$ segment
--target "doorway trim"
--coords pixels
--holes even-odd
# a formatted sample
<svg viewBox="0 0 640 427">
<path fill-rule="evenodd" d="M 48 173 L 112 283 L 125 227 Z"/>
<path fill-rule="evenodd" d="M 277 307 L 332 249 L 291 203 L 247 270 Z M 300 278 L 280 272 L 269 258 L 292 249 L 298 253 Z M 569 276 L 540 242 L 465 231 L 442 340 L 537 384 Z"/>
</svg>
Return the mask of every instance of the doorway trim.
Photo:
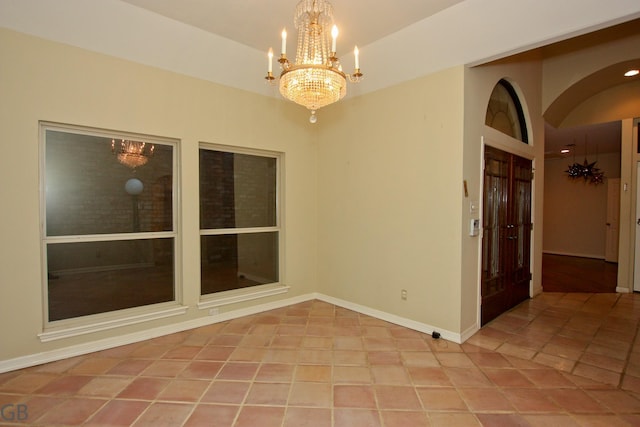
<svg viewBox="0 0 640 427">
<path fill-rule="evenodd" d="M 640 181 L 640 118 L 634 118 L 632 126 L 632 140 L 631 144 L 633 160 L 631 171 L 632 175 L 631 183 L 634 190 L 630 191 L 631 195 L 631 208 L 632 214 L 629 222 L 632 231 L 631 235 L 629 263 L 631 272 L 630 276 L 631 282 L 629 286 L 628 292 L 640 292 L 640 241 L 640 225 L 637 220 L 640 218 L 640 206 L 637 205 L 640 203 L 640 184 L 637 182 Z M 623 191 L 628 190 L 623 187 Z M 620 292 L 619 288 L 615 289 Z"/>
<path fill-rule="evenodd" d="M 640 215 L 636 210 L 637 188 L 638 173 L 637 166 L 640 161 L 640 117 L 631 119 L 622 119 L 621 164 L 621 180 L 622 184 L 621 197 L 621 207 L 618 280 L 616 292 L 623 293 L 634 293 L 635 281 L 636 233 L 639 232 L 636 222 Z"/>
</svg>

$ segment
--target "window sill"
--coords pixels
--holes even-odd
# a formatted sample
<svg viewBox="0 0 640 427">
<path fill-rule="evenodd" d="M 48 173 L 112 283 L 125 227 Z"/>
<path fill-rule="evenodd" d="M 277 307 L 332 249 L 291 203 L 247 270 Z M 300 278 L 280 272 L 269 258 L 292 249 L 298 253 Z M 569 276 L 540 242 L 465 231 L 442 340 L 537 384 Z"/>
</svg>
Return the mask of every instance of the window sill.
<svg viewBox="0 0 640 427">
<path fill-rule="evenodd" d="M 77 326 L 63 327 L 54 329 L 46 330 L 38 335 L 41 342 L 46 342 L 73 337 L 86 334 L 149 321 L 185 314 L 188 310 L 188 306 L 175 306 L 146 313 L 138 314 L 120 318 L 107 320 L 84 325 Z"/>
<path fill-rule="evenodd" d="M 221 292 L 212 296 L 207 296 L 205 300 L 201 300 L 197 305 L 199 310 L 209 309 L 257 299 L 282 294 L 288 292 L 289 286 L 281 284 L 275 285 L 266 285 L 269 287 L 260 287 L 260 289 L 243 290 L 242 294 L 236 291 L 229 291 Z"/>
</svg>

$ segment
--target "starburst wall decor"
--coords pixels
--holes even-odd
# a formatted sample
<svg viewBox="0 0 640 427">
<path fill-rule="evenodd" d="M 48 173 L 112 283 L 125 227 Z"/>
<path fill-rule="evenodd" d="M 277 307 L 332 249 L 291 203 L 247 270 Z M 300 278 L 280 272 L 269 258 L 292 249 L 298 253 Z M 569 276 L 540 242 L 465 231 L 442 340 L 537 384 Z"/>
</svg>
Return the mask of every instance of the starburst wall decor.
<svg viewBox="0 0 640 427">
<path fill-rule="evenodd" d="M 576 162 L 568 166 L 568 170 L 564 171 L 569 174 L 568 175 L 570 179 L 575 179 L 582 178 L 592 184 L 602 184 L 604 181 L 604 173 L 600 171 L 600 169 L 595 166 L 597 162 L 588 163 L 586 157 L 582 165 Z"/>
<path fill-rule="evenodd" d="M 597 162 L 597 154 L 596 157 L 596 161 L 589 163 L 586 156 L 586 140 L 585 143 L 585 158 L 582 164 L 575 162 L 575 154 L 574 157 L 574 163 L 568 166 L 568 168 L 565 172 L 571 180 L 582 178 L 584 181 L 595 185 L 604 183 L 604 172 L 595 166 Z"/>
</svg>

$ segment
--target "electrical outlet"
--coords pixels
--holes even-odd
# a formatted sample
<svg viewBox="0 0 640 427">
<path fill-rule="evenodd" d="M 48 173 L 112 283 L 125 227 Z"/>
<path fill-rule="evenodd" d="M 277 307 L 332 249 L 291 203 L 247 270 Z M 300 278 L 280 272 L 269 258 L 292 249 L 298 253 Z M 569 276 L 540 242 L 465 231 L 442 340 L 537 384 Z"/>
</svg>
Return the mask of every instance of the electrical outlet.
<svg viewBox="0 0 640 427">
<path fill-rule="evenodd" d="M 209 315 L 212 316 L 218 315 L 219 313 L 219 308 L 211 308 L 209 311 Z"/>
<path fill-rule="evenodd" d="M 401 299 L 403 300 L 407 300 L 407 290 L 403 289 L 401 291 Z"/>
</svg>

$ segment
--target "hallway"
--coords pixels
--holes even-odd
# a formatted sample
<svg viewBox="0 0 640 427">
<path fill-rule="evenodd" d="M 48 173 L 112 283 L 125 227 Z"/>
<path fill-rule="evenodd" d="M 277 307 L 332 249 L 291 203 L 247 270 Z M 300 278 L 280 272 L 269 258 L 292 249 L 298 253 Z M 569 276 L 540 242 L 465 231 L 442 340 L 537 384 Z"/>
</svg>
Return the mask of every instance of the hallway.
<svg viewBox="0 0 640 427">
<path fill-rule="evenodd" d="M 618 264 L 604 261 L 603 259 L 598 259 L 558 255 L 543 253 L 542 268 L 542 285 L 544 292 L 581 292 L 612 293 L 616 293 Z"/>
</svg>

